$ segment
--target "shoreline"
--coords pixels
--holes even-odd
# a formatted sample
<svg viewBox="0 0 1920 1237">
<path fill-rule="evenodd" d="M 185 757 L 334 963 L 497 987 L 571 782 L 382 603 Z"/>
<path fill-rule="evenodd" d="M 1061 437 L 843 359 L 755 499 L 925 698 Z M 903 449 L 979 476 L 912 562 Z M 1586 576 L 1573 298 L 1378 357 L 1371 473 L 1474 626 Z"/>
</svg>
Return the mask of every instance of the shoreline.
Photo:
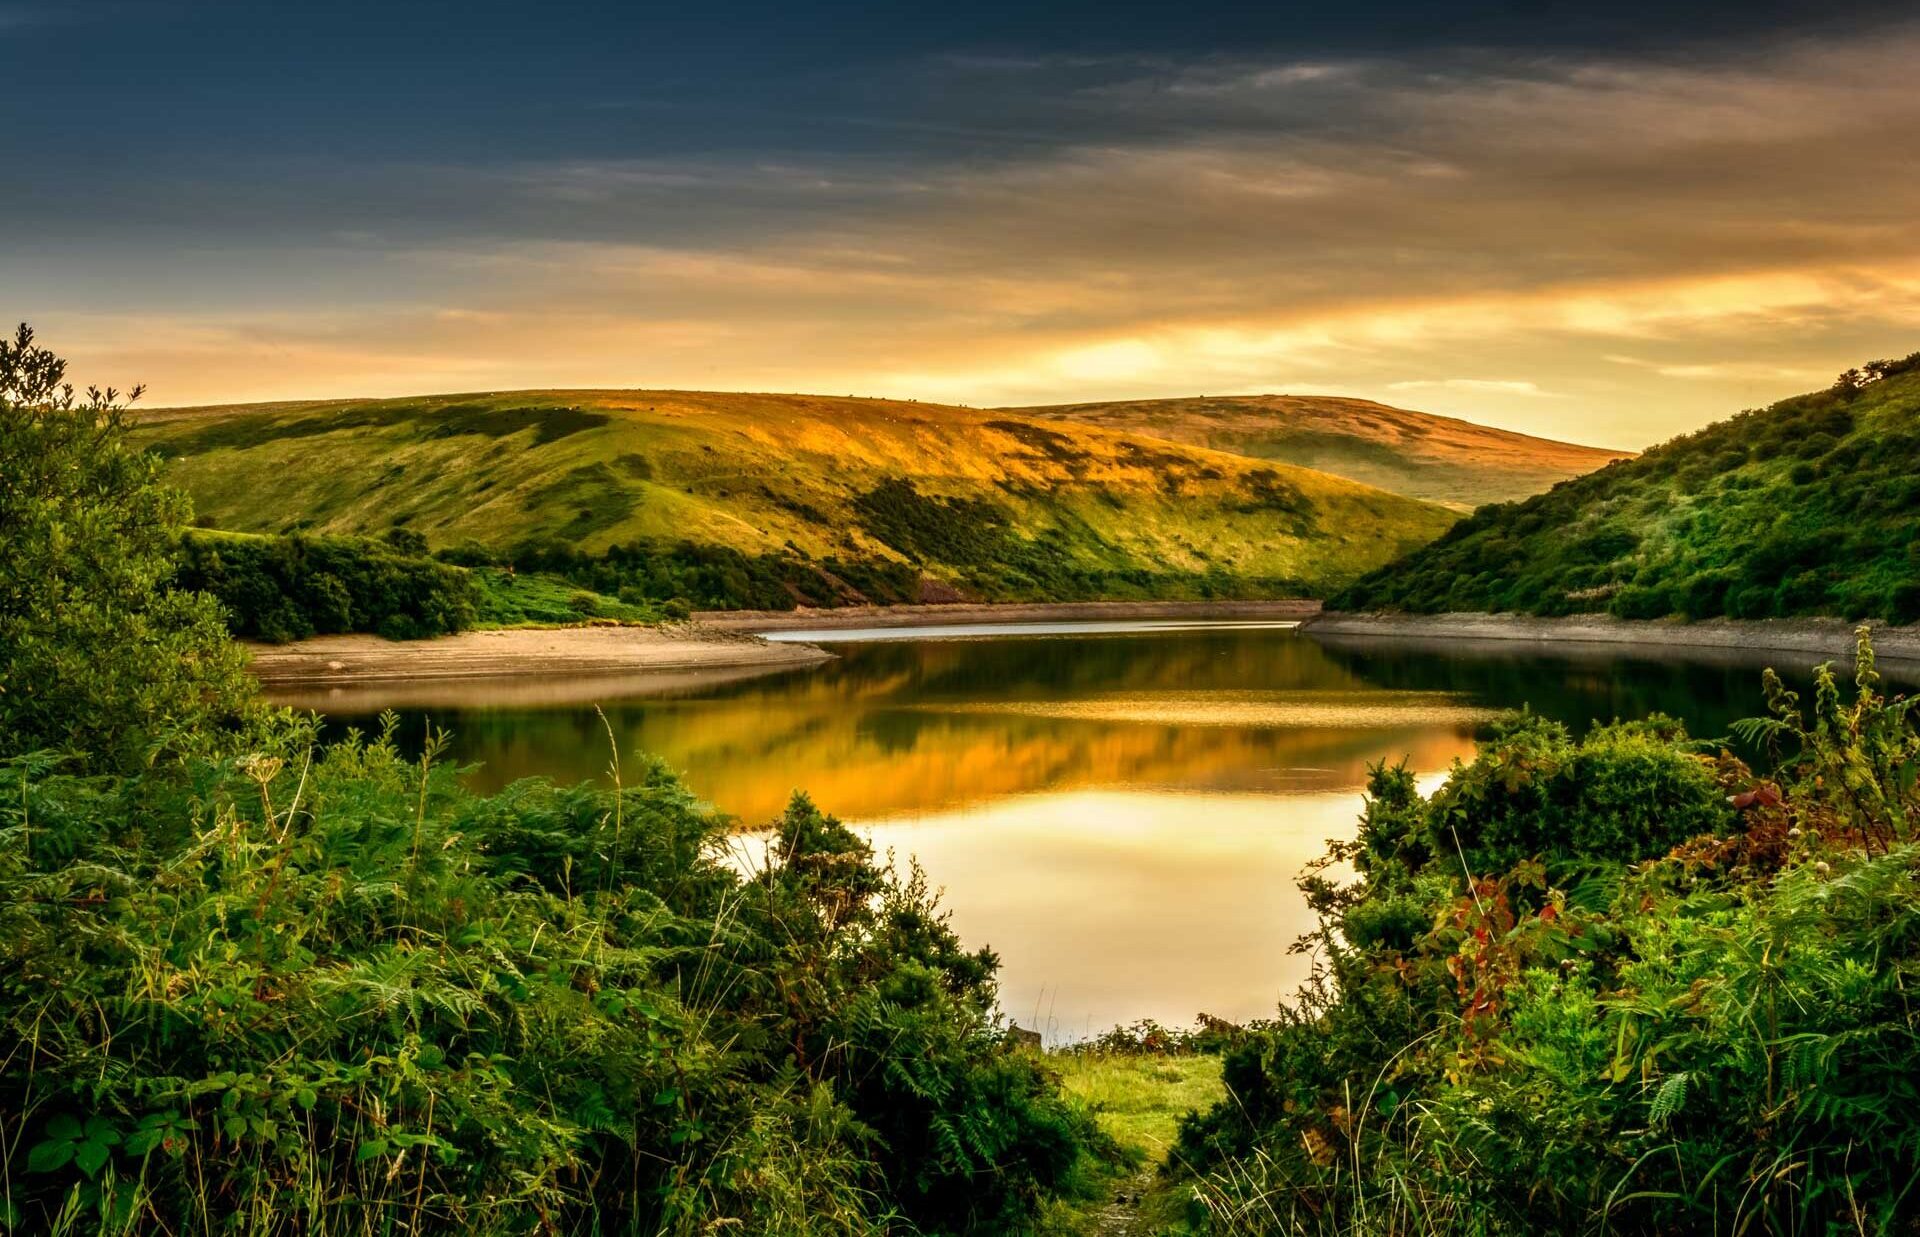
<svg viewBox="0 0 1920 1237">
<path fill-rule="evenodd" d="M 783 611 L 704 611 L 693 614 L 694 621 L 704 627 L 736 633 L 869 628 L 905 628 L 957 624 L 1062 621 L 1177 619 L 1249 619 L 1306 620 L 1320 612 L 1320 601 L 1311 599 L 1254 601 L 1135 601 L 1044 603 L 965 603 L 886 606 L 863 606 Z"/>
<path fill-rule="evenodd" d="M 252 673 L 268 688 L 486 679 L 588 677 L 751 668 L 773 670 L 818 665 L 834 655 L 808 643 L 772 643 L 742 632 L 718 629 L 692 622 L 657 627 L 600 625 L 559 628 L 513 628 L 470 631 L 418 641 L 390 641 L 374 635 L 328 635 L 284 645 L 247 644 Z"/>
<path fill-rule="evenodd" d="M 1857 623 L 1834 619 L 1705 620 L 1691 623 L 1672 620 L 1624 620 L 1602 615 L 1545 618 L 1518 615 L 1457 612 L 1437 615 L 1366 614 L 1321 614 L 1303 622 L 1299 633 L 1310 638 L 1335 637 L 1341 640 L 1448 644 L 1456 642 L 1497 642 L 1548 647 L 1608 647 L 1616 653 L 1624 646 L 1653 650 L 1691 649 L 1737 654 L 1796 654 L 1847 662 L 1854 651 Z M 1901 627 L 1872 624 L 1874 649 L 1878 658 L 1902 662 L 1920 661 L 1920 626 Z"/>
</svg>

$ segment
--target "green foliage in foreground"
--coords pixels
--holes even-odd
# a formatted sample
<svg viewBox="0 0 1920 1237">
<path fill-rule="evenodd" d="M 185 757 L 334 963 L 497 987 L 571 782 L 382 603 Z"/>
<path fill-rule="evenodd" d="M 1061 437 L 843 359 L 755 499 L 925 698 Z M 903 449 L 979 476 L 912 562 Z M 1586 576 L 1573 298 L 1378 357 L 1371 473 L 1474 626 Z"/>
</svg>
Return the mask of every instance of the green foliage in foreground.
<svg viewBox="0 0 1920 1237">
<path fill-rule="evenodd" d="M 1825 615 L 1906 623 L 1920 621 L 1920 354 L 1847 372 L 1834 387 L 1734 417 L 1518 503 L 1485 506 L 1425 547 L 1370 573 L 1329 600 L 1331 609 L 1415 612 L 1506 611 L 1551 616 L 1600 611 L 1631 620 L 1664 617 L 1757 619 Z"/>
<path fill-rule="evenodd" d="M 400 757 L 386 736 L 315 749 L 293 734 L 275 752 L 133 780 L 73 778 L 30 756 L 0 764 L 0 1101 L 9 1121 L 0 1156 L 0 1228 L 23 1233 L 709 1233 L 1015 1232 L 1111 1146 L 1039 1060 L 1007 1049 L 994 1018 L 993 955 L 963 950 L 920 881 L 883 872 L 856 836 L 797 798 L 759 872 L 743 879 L 719 861 L 725 826 L 658 769 L 616 792 L 523 781 L 488 799 L 464 792 L 453 769 Z"/>
<path fill-rule="evenodd" d="M 0 339 L 0 592 L 0 751 L 52 746 L 80 754 L 95 769 L 132 768 L 185 753 L 217 749 L 236 730 L 252 691 L 240 653 L 228 638 L 213 600 L 174 584 L 176 542 L 191 513 L 185 496 L 159 482 L 157 460 L 128 446 L 118 392 L 91 390 L 83 404 L 64 381 L 65 366 L 22 325 L 12 340 Z"/>
<path fill-rule="evenodd" d="M 1782 754 L 1778 781 L 1758 779 L 1732 757 L 1700 757 L 1672 724 L 1608 732 L 1577 750 L 1537 723 L 1505 733 L 1425 800 L 1404 768 L 1376 768 L 1359 839 L 1332 852 L 1360 875 L 1350 886 L 1312 875 L 1302 883 L 1323 919 L 1307 942 L 1324 964 L 1297 1004 L 1226 1056 L 1227 1100 L 1183 1126 L 1180 1160 L 1194 1167 L 1195 1225 L 1209 1233 L 1911 1233 L 1920 1202 L 1920 786 L 1920 700 L 1882 698 L 1864 638 L 1852 700 L 1825 670 L 1809 713 L 1768 674 L 1770 715 L 1748 729 Z M 1636 813 L 1596 833 L 1554 788 L 1571 776 L 1588 797 L 1632 787 Z M 1708 810 L 1699 785 L 1710 777 L 1732 806 Z"/>
</svg>

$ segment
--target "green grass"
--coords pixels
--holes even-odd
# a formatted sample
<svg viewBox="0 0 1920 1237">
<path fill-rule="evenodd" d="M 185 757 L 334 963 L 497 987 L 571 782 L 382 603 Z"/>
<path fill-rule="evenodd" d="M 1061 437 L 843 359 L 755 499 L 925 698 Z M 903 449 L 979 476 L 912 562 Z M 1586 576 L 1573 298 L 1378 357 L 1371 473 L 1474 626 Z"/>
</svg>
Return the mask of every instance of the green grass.
<svg viewBox="0 0 1920 1237">
<path fill-rule="evenodd" d="M 1149 1233 L 1178 1221 L 1191 1188 L 1159 1172 L 1176 1145 L 1179 1120 L 1190 1112 L 1205 1112 L 1226 1097 L 1219 1056 L 1211 1054 L 1166 1054 L 1087 1051 L 1049 1054 L 1048 1065 L 1059 1074 L 1065 1094 L 1089 1106 L 1102 1130 L 1117 1143 L 1133 1166 L 1132 1172 L 1118 1173 L 1080 1199 L 1063 1199 L 1055 1204 L 1042 1230 L 1066 1234 Z"/>
<path fill-rule="evenodd" d="M 1065 1091 L 1094 1107 L 1100 1125 L 1123 1146 L 1137 1150 L 1153 1165 L 1162 1162 L 1175 1142 L 1178 1118 L 1191 1111 L 1206 1109 L 1225 1096 L 1218 1055 L 1075 1054 L 1065 1053 L 1049 1057 L 1050 1063 L 1061 1074 Z"/>
<path fill-rule="evenodd" d="M 1455 517 L 1436 506 L 1321 473 L 1098 428 L 1044 423 L 990 412 L 906 402 L 769 395 L 575 391 L 270 405 L 147 413 L 136 439 L 164 455 L 169 479 L 192 493 L 197 510 L 221 528 L 262 533 L 420 534 L 434 550 L 475 545 L 510 554 L 542 545 L 593 554 L 636 542 L 720 550 L 833 578 L 844 600 L 865 597 L 861 584 L 920 578 L 931 594 L 1006 599 L 1319 594 L 1441 533 Z"/>
<path fill-rule="evenodd" d="M 1039 407 L 1008 411 L 1155 437 L 1322 471 L 1465 511 L 1488 502 L 1517 500 L 1600 467 L 1628 453 L 1543 439 L 1442 416 L 1350 398 L 1262 395 L 1108 402 Z"/>
<path fill-rule="evenodd" d="M 658 623 L 665 617 L 658 603 L 631 604 L 584 588 L 558 577 L 533 573 L 508 574 L 504 569 L 482 568 L 472 570 L 475 589 L 475 628 L 571 625 L 595 619 L 644 624 Z"/>
<path fill-rule="evenodd" d="M 1903 361 L 1870 365 L 1867 378 L 1744 413 L 1518 503 L 1483 507 L 1433 543 L 1369 574 L 1330 600 L 1335 609 L 1415 612 L 1506 611 L 1552 616 L 1598 611 L 1629 619 L 1829 616 L 1909 623 L 1920 619 L 1920 353 Z"/>
</svg>

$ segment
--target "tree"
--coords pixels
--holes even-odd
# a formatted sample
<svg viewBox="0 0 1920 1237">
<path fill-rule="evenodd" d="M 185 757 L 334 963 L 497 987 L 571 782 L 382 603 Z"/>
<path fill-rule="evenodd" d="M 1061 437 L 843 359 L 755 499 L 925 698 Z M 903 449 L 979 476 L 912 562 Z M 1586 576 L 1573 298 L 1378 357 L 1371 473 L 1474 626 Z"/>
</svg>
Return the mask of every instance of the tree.
<svg viewBox="0 0 1920 1237">
<path fill-rule="evenodd" d="M 0 757 L 46 748 L 70 753 L 89 770 L 127 769 L 219 743 L 221 734 L 232 735 L 256 706 L 242 651 L 230 640 L 217 604 L 206 595 L 172 587 L 180 535 L 192 516 L 187 496 L 159 481 L 159 461 L 129 442 L 124 410 L 142 391 L 88 388 L 82 400 L 65 380 L 65 361 L 35 343 L 33 331 L 23 323 L 11 341 L 0 336 L 0 599 Z"/>
</svg>

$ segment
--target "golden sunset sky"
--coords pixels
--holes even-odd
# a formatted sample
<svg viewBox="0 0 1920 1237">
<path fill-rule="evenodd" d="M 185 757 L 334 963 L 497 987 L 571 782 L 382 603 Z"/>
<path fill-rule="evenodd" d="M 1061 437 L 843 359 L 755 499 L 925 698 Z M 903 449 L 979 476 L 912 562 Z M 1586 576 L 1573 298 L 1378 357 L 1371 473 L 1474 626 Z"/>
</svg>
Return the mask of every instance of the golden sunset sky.
<svg viewBox="0 0 1920 1237">
<path fill-rule="evenodd" d="M 1635 448 L 1832 379 L 1846 365 L 1920 349 L 1920 24 L 1879 9 L 1809 16 L 1765 6 L 1728 25 L 1715 5 L 1624 11 L 1609 25 L 1462 5 L 1460 21 L 1375 37 L 1366 25 L 1395 6 L 1170 34 L 1168 18 L 1023 26 L 1012 9 L 893 31 L 885 8 L 819 10 L 822 26 L 729 10 L 656 22 L 581 14 L 533 29 L 522 6 L 404 6 L 418 21 L 355 4 L 300 18 L 237 5 L 0 6 L 0 64 L 11 122 L 0 153 L 21 175 L 0 182 L 0 312 L 32 321 L 85 381 L 146 382 L 156 405 L 545 387 L 656 387 L 880 395 L 983 405 L 1254 392 L 1353 394 L 1574 441 Z M 74 63 L 98 69 L 106 97 L 50 85 Z"/>
</svg>

